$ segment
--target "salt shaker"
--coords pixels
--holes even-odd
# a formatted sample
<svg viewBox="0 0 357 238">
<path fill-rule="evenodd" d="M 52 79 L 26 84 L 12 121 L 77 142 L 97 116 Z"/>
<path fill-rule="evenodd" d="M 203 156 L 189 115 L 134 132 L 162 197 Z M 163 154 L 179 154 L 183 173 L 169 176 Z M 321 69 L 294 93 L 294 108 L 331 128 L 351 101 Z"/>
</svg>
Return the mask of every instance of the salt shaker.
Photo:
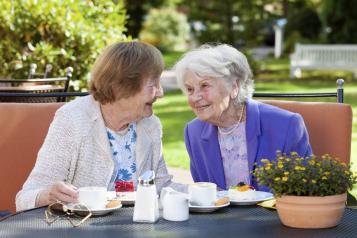
<svg viewBox="0 0 357 238">
<path fill-rule="evenodd" d="M 143 222 L 154 223 L 158 220 L 159 216 L 159 210 L 158 197 L 156 191 L 156 186 L 154 181 L 155 177 L 154 171 L 147 171 L 139 177 L 136 195 L 136 199 L 134 209 L 133 222 Z"/>
</svg>

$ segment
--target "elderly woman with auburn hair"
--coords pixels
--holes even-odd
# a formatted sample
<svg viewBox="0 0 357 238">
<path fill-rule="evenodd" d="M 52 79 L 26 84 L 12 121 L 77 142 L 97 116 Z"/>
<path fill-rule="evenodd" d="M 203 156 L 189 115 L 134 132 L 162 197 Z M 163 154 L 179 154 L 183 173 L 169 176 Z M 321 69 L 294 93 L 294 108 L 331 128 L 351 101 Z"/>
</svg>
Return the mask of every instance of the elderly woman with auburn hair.
<svg viewBox="0 0 357 238">
<path fill-rule="evenodd" d="M 103 186 L 114 191 L 115 181 L 132 181 L 136 187 L 137 178 L 146 170 L 154 170 L 156 175 L 155 180 L 158 190 L 165 186 L 172 186 L 178 189 L 185 189 L 184 185 L 172 183 L 162 156 L 162 128 L 159 119 L 153 115 L 153 103 L 164 95 L 160 82 L 160 76 L 164 67 L 161 53 L 153 46 L 138 42 L 130 42 L 126 43 L 116 43 L 107 48 L 96 61 L 91 73 L 91 95 L 77 99 L 65 105 L 57 111 L 46 138 L 38 154 L 36 164 L 20 192 L 16 196 L 17 211 L 46 205 L 58 201 L 69 203 L 77 202 L 78 197 L 77 188 L 87 186 Z"/>
<path fill-rule="evenodd" d="M 253 83 L 251 70 L 245 56 L 235 48 L 225 44 L 215 46 L 205 45 L 184 55 L 175 67 L 179 85 L 187 96 L 188 103 L 197 117 L 186 125 L 185 132 L 185 141 L 187 150 L 190 157 L 190 167 L 193 180 L 199 182 L 212 182 L 222 189 L 227 189 L 242 182 L 253 186 L 260 191 L 268 188 L 260 187 L 253 180 L 251 173 L 257 161 L 258 165 L 262 158 L 274 159 L 277 150 L 284 152 L 294 151 L 305 157 L 312 154 L 307 131 L 302 117 L 298 114 L 259 102 L 252 99 L 253 89 Z"/>
</svg>

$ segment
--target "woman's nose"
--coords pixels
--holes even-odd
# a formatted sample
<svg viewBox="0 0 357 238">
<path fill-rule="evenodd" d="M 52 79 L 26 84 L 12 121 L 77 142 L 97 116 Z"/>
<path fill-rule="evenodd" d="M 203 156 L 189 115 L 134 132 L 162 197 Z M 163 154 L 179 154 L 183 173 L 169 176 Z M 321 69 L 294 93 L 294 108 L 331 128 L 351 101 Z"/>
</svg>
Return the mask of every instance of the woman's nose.
<svg viewBox="0 0 357 238">
<path fill-rule="evenodd" d="M 192 101 L 200 101 L 198 100 L 202 99 L 201 93 L 199 92 L 194 92 L 191 96 Z"/>
<path fill-rule="evenodd" d="M 155 94 L 156 98 L 162 98 L 164 96 L 164 92 L 162 87 L 161 84 L 156 88 L 156 96 Z"/>
</svg>

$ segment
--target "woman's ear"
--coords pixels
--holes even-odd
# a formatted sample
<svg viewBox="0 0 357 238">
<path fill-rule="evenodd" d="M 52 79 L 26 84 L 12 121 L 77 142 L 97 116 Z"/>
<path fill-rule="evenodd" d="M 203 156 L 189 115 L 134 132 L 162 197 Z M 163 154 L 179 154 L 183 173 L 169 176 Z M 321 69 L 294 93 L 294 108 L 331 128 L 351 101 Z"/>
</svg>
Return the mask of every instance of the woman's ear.
<svg viewBox="0 0 357 238">
<path fill-rule="evenodd" d="M 236 81 L 234 81 L 232 85 L 232 88 L 230 94 L 231 99 L 235 99 L 238 95 L 239 90 L 238 86 L 238 82 Z"/>
</svg>

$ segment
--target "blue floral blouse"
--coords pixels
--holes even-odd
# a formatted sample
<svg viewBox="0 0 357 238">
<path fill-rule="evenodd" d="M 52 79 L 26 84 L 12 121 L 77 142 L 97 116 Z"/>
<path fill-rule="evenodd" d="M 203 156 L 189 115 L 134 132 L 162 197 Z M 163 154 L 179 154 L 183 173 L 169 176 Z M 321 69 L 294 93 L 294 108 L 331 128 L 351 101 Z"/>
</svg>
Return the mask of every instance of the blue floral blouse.
<svg viewBox="0 0 357 238">
<path fill-rule="evenodd" d="M 122 181 L 134 181 L 134 186 L 136 189 L 136 167 L 135 150 L 137 138 L 136 129 L 136 123 L 131 123 L 133 124 L 129 124 L 128 131 L 124 134 L 120 134 L 114 131 L 107 127 L 107 134 L 112 152 L 112 155 L 114 163 L 114 172 L 111 179 L 109 186 L 109 190 L 115 190 L 115 181 L 121 180 Z"/>
</svg>

